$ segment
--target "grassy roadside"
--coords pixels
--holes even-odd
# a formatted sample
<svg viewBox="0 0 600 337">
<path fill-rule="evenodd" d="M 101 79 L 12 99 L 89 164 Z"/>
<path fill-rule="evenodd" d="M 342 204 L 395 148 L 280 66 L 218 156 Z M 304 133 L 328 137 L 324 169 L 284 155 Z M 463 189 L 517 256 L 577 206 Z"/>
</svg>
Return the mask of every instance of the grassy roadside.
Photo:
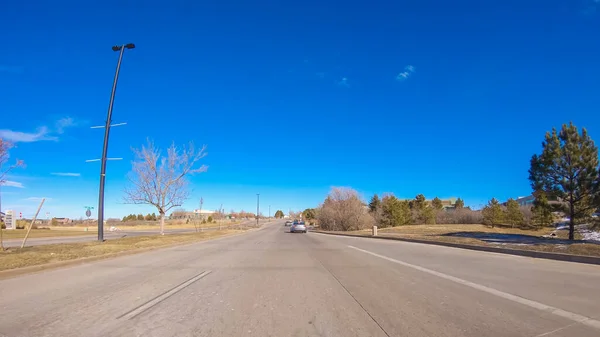
<svg viewBox="0 0 600 337">
<path fill-rule="evenodd" d="M 171 225 L 165 224 L 165 231 L 172 229 L 187 229 L 206 228 L 210 228 L 219 227 L 220 224 L 223 227 L 237 227 L 239 224 L 239 222 L 224 222 L 220 223 L 215 222 L 211 223 L 201 224 L 199 222 L 195 227 L 193 223 L 187 224 L 183 224 Z M 119 228 L 122 231 L 133 230 L 131 231 L 140 230 L 157 230 L 160 228 L 160 224 L 151 225 L 145 224 L 143 225 L 135 225 L 131 226 L 127 225 L 116 225 L 115 227 Z"/>
<path fill-rule="evenodd" d="M 493 227 L 480 224 L 443 224 L 439 225 L 417 225 L 401 226 L 397 227 L 380 229 L 379 232 L 391 234 L 416 235 L 432 235 L 436 236 L 443 235 L 447 236 L 453 234 L 461 232 L 466 233 L 470 232 L 477 233 L 503 234 L 514 235 L 522 235 L 534 237 L 539 237 L 550 234 L 553 230 L 553 228 L 535 229 L 527 229 L 513 228 L 505 226 L 501 227 Z M 568 239 L 568 231 L 556 231 L 556 238 L 563 239 Z M 580 239 L 579 233 L 576 233 L 576 239 Z"/>
<path fill-rule="evenodd" d="M 56 262 L 101 256 L 106 256 L 119 253 L 151 248 L 158 248 L 178 244 L 182 244 L 202 241 L 236 233 L 244 232 L 244 230 L 235 230 L 230 229 L 226 230 L 195 233 L 175 234 L 162 236 L 158 235 L 134 237 L 128 237 L 119 239 L 109 240 L 103 243 L 94 242 L 63 244 L 57 244 L 28 247 L 23 249 L 17 248 L 10 248 L 6 251 L 0 252 L 0 271 L 18 268 L 41 265 Z"/>
<path fill-rule="evenodd" d="M 531 230 L 525 230 L 514 228 L 497 227 L 493 228 L 482 225 L 411 225 L 391 228 L 379 229 L 377 234 L 380 236 L 422 240 L 428 241 L 453 243 L 470 245 L 534 251 L 547 252 L 600 257 L 600 244 L 584 243 L 578 239 L 572 243 L 565 240 L 568 236 L 568 231 L 556 231 L 556 238 L 545 238 L 541 236 L 550 234 L 553 229 Z M 358 231 L 344 232 L 350 234 L 365 236 L 371 236 L 371 229 Z"/>
<path fill-rule="evenodd" d="M 219 227 L 219 224 L 224 227 L 229 226 L 236 226 L 240 224 L 240 221 L 224 221 L 208 223 L 190 222 L 191 223 L 167 221 L 165 224 L 165 230 L 172 229 L 191 229 L 200 228 Z M 128 221 L 124 222 L 109 222 L 104 226 L 107 230 L 111 227 L 116 227 L 122 230 L 157 230 L 161 227 L 159 221 Z M 78 224 L 71 226 L 53 226 L 47 227 L 51 230 L 72 231 L 84 231 L 86 227 L 91 231 L 95 231 L 97 224 L 95 223 L 88 223 L 86 224 Z"/>
<path fill-rule="evenodd" d="M 68 236 L 94 235 L 98 232 L 96 231 L 84 231 L 80 228 L 78 231 L 70 230 L 59 230 L 37 229 L 32 229 L 29 235 L 29 238 L 59 237 Z M 15 230 L 3 230 L 2 232 L 4 240 L 19 239 L 23 239 L 28 231 L 24 229 Z"/>
<path fill-rule="evenodd" d="M 67 236 L 97 235 L 97 228 L 93 226 L 88 227 L 86 232 L 86 227 L 74 226 L 50 226 L 52 227 L 38 229 L 34 229 L 29 233 L 29 238 L 65 237 Z M 187 229 L 191 230 L 209 228 L 214 228 L 219 227 L 219 223 L 208 223 L 206 224 L 199 224 L 195 228 L 193 224 L 173 225 L 165 225 L 165 231 L 167 232 L 173 229 Z M 161 227 L 158 225 L 139 225 L 135 226 L 115 226 L 121 231 L 133 231 L 154 230 L 158 232 Z M 18 239 L 23 239 L 27 231 L 26 229 L 20 229 L 16 230 L 2 230 L 3 238 L 5 240 Z M 222 228 L 238 228 L 240 223 L 227 222 L 229 223 L 221 223 Z M 108 231 L 110 226 L 104 228 Z"/>
</svg>

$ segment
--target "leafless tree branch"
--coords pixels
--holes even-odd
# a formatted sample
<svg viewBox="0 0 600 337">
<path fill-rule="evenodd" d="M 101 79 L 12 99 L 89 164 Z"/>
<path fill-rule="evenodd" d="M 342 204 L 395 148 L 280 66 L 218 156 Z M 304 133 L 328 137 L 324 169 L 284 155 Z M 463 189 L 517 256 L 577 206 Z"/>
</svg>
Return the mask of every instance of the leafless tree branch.
<svg viewBox="0 0 600 337">
<path fill-rule="evenodd" d="M 13 147 L 12 143 L 6 141 L 0 138 L 0 184 L 3 183 L 6 176 L 9 172 L 18 167 L 24 167 L 25 165 L 22 160 L 16 160 L 14 164 L 8 166 L 3 168 L 3 167 L 8 161 L 10 157 L 9 150 Z"/>
<path fill-rule="evenodd" d="M 165 214 L 174 207 L 180 207 L 189 196 L 187 176 L 205 172 L 208 167 L 204 165 L 199 165 L 199 161 L 207 155 L 205 145 L 198 150 L 191 141 L 187 147 L 177 148 L 174 143 L 167 149 L 167 155 L 163 157 L 161 152 L 149 138 L 147 144 L 138 149 L 133 149 L 135 159 L 132 163 L 132 169 L 128 176 L 131 185 L 125 189 L 124 203 L 133 204 L 146 204 L 155 206 L 161 218 L 161 234 L 164 234 L 164 222 Z"/>
<path fill-rule="evenodd" d="M 4 184 L 6 175 L 15 168 L 20 167 L 26 166 L 22 160 L 18 160 L 13 164 L 3 168 L 4 164 L 6 164 L 10 158 L 9 154 L 9 150 L 12 148 L 12 144 L 0 138 L 0 185 Z M 0 227 L 0 250 L 4 251 L 3 240 L 3 233 L 1 229 L 1 224 Z M 0 224 L 4 222 L 0 221 Z"/>
</svg>

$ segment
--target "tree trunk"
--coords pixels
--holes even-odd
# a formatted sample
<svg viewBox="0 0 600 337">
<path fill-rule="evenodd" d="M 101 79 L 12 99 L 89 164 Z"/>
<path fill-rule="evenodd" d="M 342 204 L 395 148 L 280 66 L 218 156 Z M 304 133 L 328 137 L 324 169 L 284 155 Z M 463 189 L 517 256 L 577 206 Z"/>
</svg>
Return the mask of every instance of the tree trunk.
<svg viewBox="0 0 600 337">
<path fill-rule="evenodd" d="M 2 225 L 5 223 L 2 221 L 0 221 L 0 251 L 4 251 L 3 240 L 3 232 Z"/>
<path fill-rule="evenodd" d="M 570 206 L 570 212 L 569 231 L 569 240 L 574 240 L 574 233 L 575 219 L 574 204 L 572 200 L 572 196 L 571 195 Z"/>
<path fill-rule="evenodd" d="M 164 226 L 165 218 L 165 214 L 164 212 L 160 212 L 160 234 L 163 235 L 164 235 Z"/>
</svg>

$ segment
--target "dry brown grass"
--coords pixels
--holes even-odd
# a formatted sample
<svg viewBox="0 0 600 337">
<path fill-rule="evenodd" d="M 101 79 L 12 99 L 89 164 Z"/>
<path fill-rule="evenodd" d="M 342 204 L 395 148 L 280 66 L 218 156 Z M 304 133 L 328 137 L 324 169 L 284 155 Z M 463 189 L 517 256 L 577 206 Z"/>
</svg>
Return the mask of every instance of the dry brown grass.
<svg viewBox="0 0 600 337">
<path fill-rule="evenodd" d="M 416 234 L 439 235 L 454 232 L 459 232 L 463 231 L 493 233 L 513 234 L 534 235 L 538 236 L 549 233 L 550 229 L 538 230 L 534 230 L 504 227 L 492 227 L 479 224 L 451 224 L 447 225 L 441 224 L 439 225 L 411 225 L 380 229 L 379 232 L 411 234 Z"/>
<path fill-rule="evenodd" d="M 91 231 L 85 232 L 80 228 L 77 230 L 64 230 L 56 229 L 58 230 L 36 229 L 32 229 L 29 235 L 29 238 L 58 237 L 65 236 L 93 235 L 98 231 Z M 23 239 L 28 231 L 23 229 L 24 230 L 3 230 L 3 239 L 7 240 L 14 239 Z"/>
<path fill-rule="evenodd" d="M 195 225 L 193 223 L 185 224 L 169 224 L 165 223 L 165 230 L 172 229 L 187 229 L 204 228 L 208 228 L 219 227 L 219 223 L 223 227 L 234 226 L 238 226 L 239 222 L 230 222 L 225 222 L 215 223 L 217 222 L 203 224 L 199 223 Z M 160 229 L 160 223 L 153 224 L 134 225 L 133 226 L 127 225 L 127 222 L 113 225 L 121 230 L 137 230 Z"/>
<path fill-rule="evenodd" d="M 580 235 L 576 233 L 576 240 L 572 243 L 566 243 L 562 241 L 553 242 L 553 239 L 544 240 L 537 244 L 494 243 L 488 242 L 477 238 L 452 236 L 452 234 L 461 233 L 481 233 L 514 234 L 528 236 L 532 239 L 539 238 L 544 235 L 550 234 L 554 230 L 551 228 L 546 228 L 538 230 L 522 229 L 506 227 L 491 227 L 483 225 L 468 224 L 466 225 L 413 225 L 388 228 L 378 230 L 379 236 L 395 237 L 440 242 L 444 242 L 479 246 L 498 247 L 512 249 L 538 251 L 593 256 L 600 256 L 600 244 L 592 244 L 579 242 Z M 555 231 L 557 239 L 567 239 L 569 234 L 567 230 Z M 371 230 L 363 230 L 346 233 L 367 236 L 371 236 Z"/>
<path fill-rule="evenodd" d="M 505 226 L 498 227 L 498 226 L 493 227 L 480 224 L 444 224 L 440 225 L 410 225 L 379 229 L 378 232 L 382 234 L 401 234 L 404 236 L 419 236 L 426 235 L 430 236 L 445 235 L 452 233 L 463 232 L 496 233 L 501 234 L 511 234 L 528 235 L 537 237 L 549 234 L 553 231 L 553 228 L 545 228 L 537 230 L 533 229 L 528 229 L 512 228 Z M 568 238 L 568 231 L 564 230 L 556 231 L 557 238 L 566 239 Z M 359 231 L 355 233 L 366 232 L 371 232 L 370 228 L 369 230 Z M 580 239 L 579 233 L 576 233 L 576 239 Z"/>
<path fill-rule="evenodd" d="M 39 230 L 62 231 L 81 232 L 85 232 L 86 228 L 88 229 L 88 232 L 97 232 L 97 223 L 93 224 L 91 224 L 87 227 L 83 226 L 46 226 Z"/>
<path fill-rule="evenodd" d="M 206 240 L 226 235 L 243 232 L 243 230 L 223 230 L 221 231 L 214 231 L 197 233 L 147 236 L 133 237 L 129 237 L 106 241 L 102 243 L 96 242 L 45 245 L 23 248 L 10 248 L 4 252 L 0 252 L 0 271 L 12 269 L 70 260 L 115 254 L 123 252 L 133 251 L 146 248 L 156 248 L 168 246 L 176 244 L 182 244 Z"/>
<path fill-rule="evenodd" d="M 197 222 L 196 226 L 191 222 L 187 224 L 183 221 L 178 220 L 176 221 L 169 221 L 165 222 L 165 230 L 174 229 L 187 229 L 204 228 L 219 227 L 219 223 L 223 227 L 232 226 L 236 226 L 241 222 L 237 221 L 224 221 L 202 224 Z M 117 222 L 112 223 L 110 222 L 105 225 L 105 230 L 107 230 L 113 226 L 118 228 L 121 230 L 158 230 L 161 224 L 157 221 L 135 221 Z M 77 225 L 75 226 L 52 226 L 48 228 L 53 231 L 57 230 L 64 231 L 84 231 L 86 227 L 81 225 Z M 96 223 L 89 224 L 88 230 L 92 232 L 97 232 Z"/>
</svg>

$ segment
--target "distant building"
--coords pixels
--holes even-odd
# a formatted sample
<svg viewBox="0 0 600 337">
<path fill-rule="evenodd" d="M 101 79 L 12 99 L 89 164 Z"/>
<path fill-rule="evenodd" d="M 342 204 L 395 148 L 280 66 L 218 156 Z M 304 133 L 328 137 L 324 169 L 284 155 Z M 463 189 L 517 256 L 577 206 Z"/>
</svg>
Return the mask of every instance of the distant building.
<svg viewBox="0 0 600 337">
<path fill-rule="evenodd" d="M 521 206 L 533 206 L 533 202 L 535 201 L 535 197 L 532 195 L 528 195 L 530 196 L 522 197 L 518 197 L 515 199 L 514 200 Z M 500 204 L 503 206 L 506 206 L 508 201 L 508 200 Z"/>
<path fill-rule="evenodd" d="M 534 203 L 535 199 L 535 196 L 531 195 L 523 197 L 518 197 L 515 199 L 520 206 L 525 206 L 532 207 Z M 555 204 L 553 205 L 561 204 L 561 201 L 555 198 L 548 198 L 549 200 L 548 201 L 550 205 Z M 503 202 L 501 205 L 506 206 L 507 202 Z"/>
<path fill-rule="evenodd" d="M 60 217 L 62 218 L 53 218 L 53 220 L 56 220 L 56 223 L 61 224 L 69 224 L 73 221 L 69 218 L 64 218 Z"/>
<path fill-rule="evenodd" d="M 172 219 L 204 219 L 217 213 L 219 213 L 217 211 L 209 210 L 202 210 L 196 209 L 192 212 L 180 210 L 176 211 L 173 212 L 170 217 Z"/>
<path fill-rule="evenodd" d="M 204 210 L 196 209 L 193 212 L 194 214 L 199 215 L 211 215 L 219 212 L 215 211 L 209 210 Z"/>
<path fill-rule="evenodd" d="M 442 205 L 443 210 L 454 209 L 456 205 L 457 198 L 453 197 L 446 199 L 441 199 Z M 427 200 L 428 203 L 431 203 L 431 200 Z"/>
<path fill-rule="evenodd" d="M 455 208 L 457 198 L 453 197 L 446 199 L 440 199 L 442 204 L 442 209 L 445 210 L 450 210 Z M 432 201 L 432 199 L 426 200 L 427 205 L 431 205 Z M 413 200 L 414 199 L 409 199 L 409 201 Z"/>
<path fill-rule="evenodd" d="M 442 203 L 442 208 L 445 210 L 450 210 L 454 209 L 456 204 L 457 198 L 455 197 L 451 197 L 447 199 L 440 199 Z M 425 201 L 428 205 L 431 205 L 432 199 L 429 199 Z M 413 199 L 399 199 L 401 200 L 410 201 L 408 202 L 415 200 Z"/>
<path fill-rule="evenodd" d="M 517 203 L 519 203 L 520 206 L 533 206 L 534 200 L 535 202 L 535 197 L 532 195 L 528 195 L 530 196 L 523 197 L 519 197 L 516 199 Z"/>
<path fill-rule="evenodd" d="M 205 210 L 195 209 L 193 213 L 195 218 L 204 219 L 208 218 L 210 216 L 214 216 L 214 214 L 219 213 L 218 211 L 210 210 Z"/>
</svg>

